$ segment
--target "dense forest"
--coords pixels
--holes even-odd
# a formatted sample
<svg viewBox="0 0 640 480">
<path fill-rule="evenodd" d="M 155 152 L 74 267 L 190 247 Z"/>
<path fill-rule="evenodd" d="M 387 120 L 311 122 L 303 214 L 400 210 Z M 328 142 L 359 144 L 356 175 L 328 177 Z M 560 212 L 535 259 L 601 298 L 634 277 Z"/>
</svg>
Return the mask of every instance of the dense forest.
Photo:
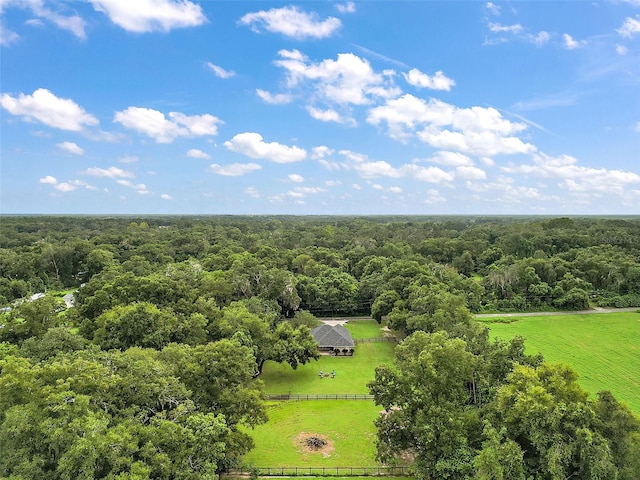
<svg viewBox="0 0 640 480">
<path fill-rule="evenodd" d="M 410 456 L 420 479 L 640 479 L 640 420 L 606 391 L 591 397 L 579 387 L 570 367 L 546 364 L 541 357 L 525 355 L 523 339 L 490 342 L 486 328 L 473 321 L 471 313 L 586 309 L 593 306 L 640 307 L 640 222 L 637 218 L 379 217 L 3 217 L 0 229 L 0 423 L 0 477 L 13 479 L 142 478 L 214 478 L 226 468 L 240 464 L 253 443 L 247 428 L 267 420 L 259 377 L 266 360 L 289 363 L 293 368 L 319 356 L 310 332 L 318 316 L 371 315 L 404 338 L 396 350 L 396 365 L 379 367 L 369 389 L 388 413 L 378 420 L 378 459 L 391 463 Z M 73 306 L 66 305 L 62 295 L 73 291 Z"/>
</svg>

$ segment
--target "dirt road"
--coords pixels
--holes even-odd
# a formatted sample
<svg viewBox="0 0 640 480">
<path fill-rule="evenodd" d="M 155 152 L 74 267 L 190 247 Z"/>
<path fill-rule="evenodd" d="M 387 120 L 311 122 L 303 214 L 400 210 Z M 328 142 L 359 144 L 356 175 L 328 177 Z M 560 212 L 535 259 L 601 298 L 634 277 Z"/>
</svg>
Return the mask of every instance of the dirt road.
<svg viewBox="0 0 640 480">
<path fill-rule="evenodd" d="M 494 318 L 517 317 L 548 316 L 571 315 L 596 314 L 626 312 L 633 312 L 640 311 L 640 307 L 633 307 L 629 308 L 596 308 L 591 310 L 575 311 L 538 312 L 514 313 L 477 314 L 473 317 L 477 319 L 486 318 Z"/>
</svg>

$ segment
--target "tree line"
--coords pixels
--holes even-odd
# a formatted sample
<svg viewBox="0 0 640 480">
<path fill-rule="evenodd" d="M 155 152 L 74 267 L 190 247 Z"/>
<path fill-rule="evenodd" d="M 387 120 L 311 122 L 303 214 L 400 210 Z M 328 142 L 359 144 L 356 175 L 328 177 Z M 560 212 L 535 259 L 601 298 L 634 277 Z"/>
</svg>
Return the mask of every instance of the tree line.
<svg viewBox="0 0 640 480">
<path fill-rule="evenodd" d="M 524 341 L 490 342 L 486 329 L 472 321 L 472 312 L 585 308 L 591 305 L 640 306 L 640 222 L 633 218 L 327 217 L 3 217 L 0 238 L 0 417 L 0 476 L 13 479 L 130 478 L 215 478 L 220 471 L 242 464 L 242 457 L 252 446 L 249 428 L 267 420 L 259 374 L 268 359 L 295 367 L 319 356 L 309 330 L 317 323 L 315 314 L 370 314 L 406 338 L 397 349 L 396 365 L 379 367 L 370 391 L 388 412 L 378 420 L 378 456 L 389 463 L 409 454 L 420 478 L 640 478 L 640 429 L 637 418 L 605 391 L 594 401 L 580 390 L 569 367 L 551 366 L 524 353 Z M 67 309 L 61 295 L 73 291 L 75 304 Z M 48 293 L 31 301 L 36 292 Z"/>
</svg>

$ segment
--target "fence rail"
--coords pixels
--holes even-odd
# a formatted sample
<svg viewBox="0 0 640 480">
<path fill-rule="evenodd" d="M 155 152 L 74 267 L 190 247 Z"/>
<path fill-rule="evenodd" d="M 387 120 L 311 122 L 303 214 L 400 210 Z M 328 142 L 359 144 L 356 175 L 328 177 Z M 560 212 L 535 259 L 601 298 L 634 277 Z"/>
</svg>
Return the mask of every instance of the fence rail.
<svg viewBox="0 0 640 480">
<path fill-rule="evenodd" d="M 296 400 L 300 401 L 309 400 L 373 400 L 375 396 L 367 394 L 269 394 L 265 396 L 266 400 Z"/>
<path fill-rule="evenodd" d="M 409 467 L 402 466 L 386 467 L 381 466 L 379 467 L 256 467 L 250 470 L 240 469 L 235 470 L 233 469 L 225 472 L 226 476 L 243 476 L 248 475 L 269 476 L 289 476 L 293 477 L 308 476 L 409 476 L 414 475 Z"/>
<path fill-rule="evenodd" d="M 392 342 L 397 343 L 398 341 L 399 340 L 395 337 L 391 336 L 387 337 L 380 337 L 360 338 L 354 339 L 355 344 L 356 343 L 365 343 L 386 342 Z"/>
</svg>

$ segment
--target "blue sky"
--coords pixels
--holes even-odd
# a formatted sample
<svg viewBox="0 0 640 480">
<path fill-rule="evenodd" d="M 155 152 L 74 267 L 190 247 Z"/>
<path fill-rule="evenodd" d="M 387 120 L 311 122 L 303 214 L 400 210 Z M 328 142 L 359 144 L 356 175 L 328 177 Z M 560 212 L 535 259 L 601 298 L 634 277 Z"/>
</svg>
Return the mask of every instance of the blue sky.
<svg viewBox="0 0 640 480">
<path fill-rule="evenodd" d="M 0 0 L 1 213 L 95 214 L 640 214 L 640 0 L 551 2 L 320 1 L 278 2 L 264 1 L 90 0 L 83 2 Z"/>
</svg>

